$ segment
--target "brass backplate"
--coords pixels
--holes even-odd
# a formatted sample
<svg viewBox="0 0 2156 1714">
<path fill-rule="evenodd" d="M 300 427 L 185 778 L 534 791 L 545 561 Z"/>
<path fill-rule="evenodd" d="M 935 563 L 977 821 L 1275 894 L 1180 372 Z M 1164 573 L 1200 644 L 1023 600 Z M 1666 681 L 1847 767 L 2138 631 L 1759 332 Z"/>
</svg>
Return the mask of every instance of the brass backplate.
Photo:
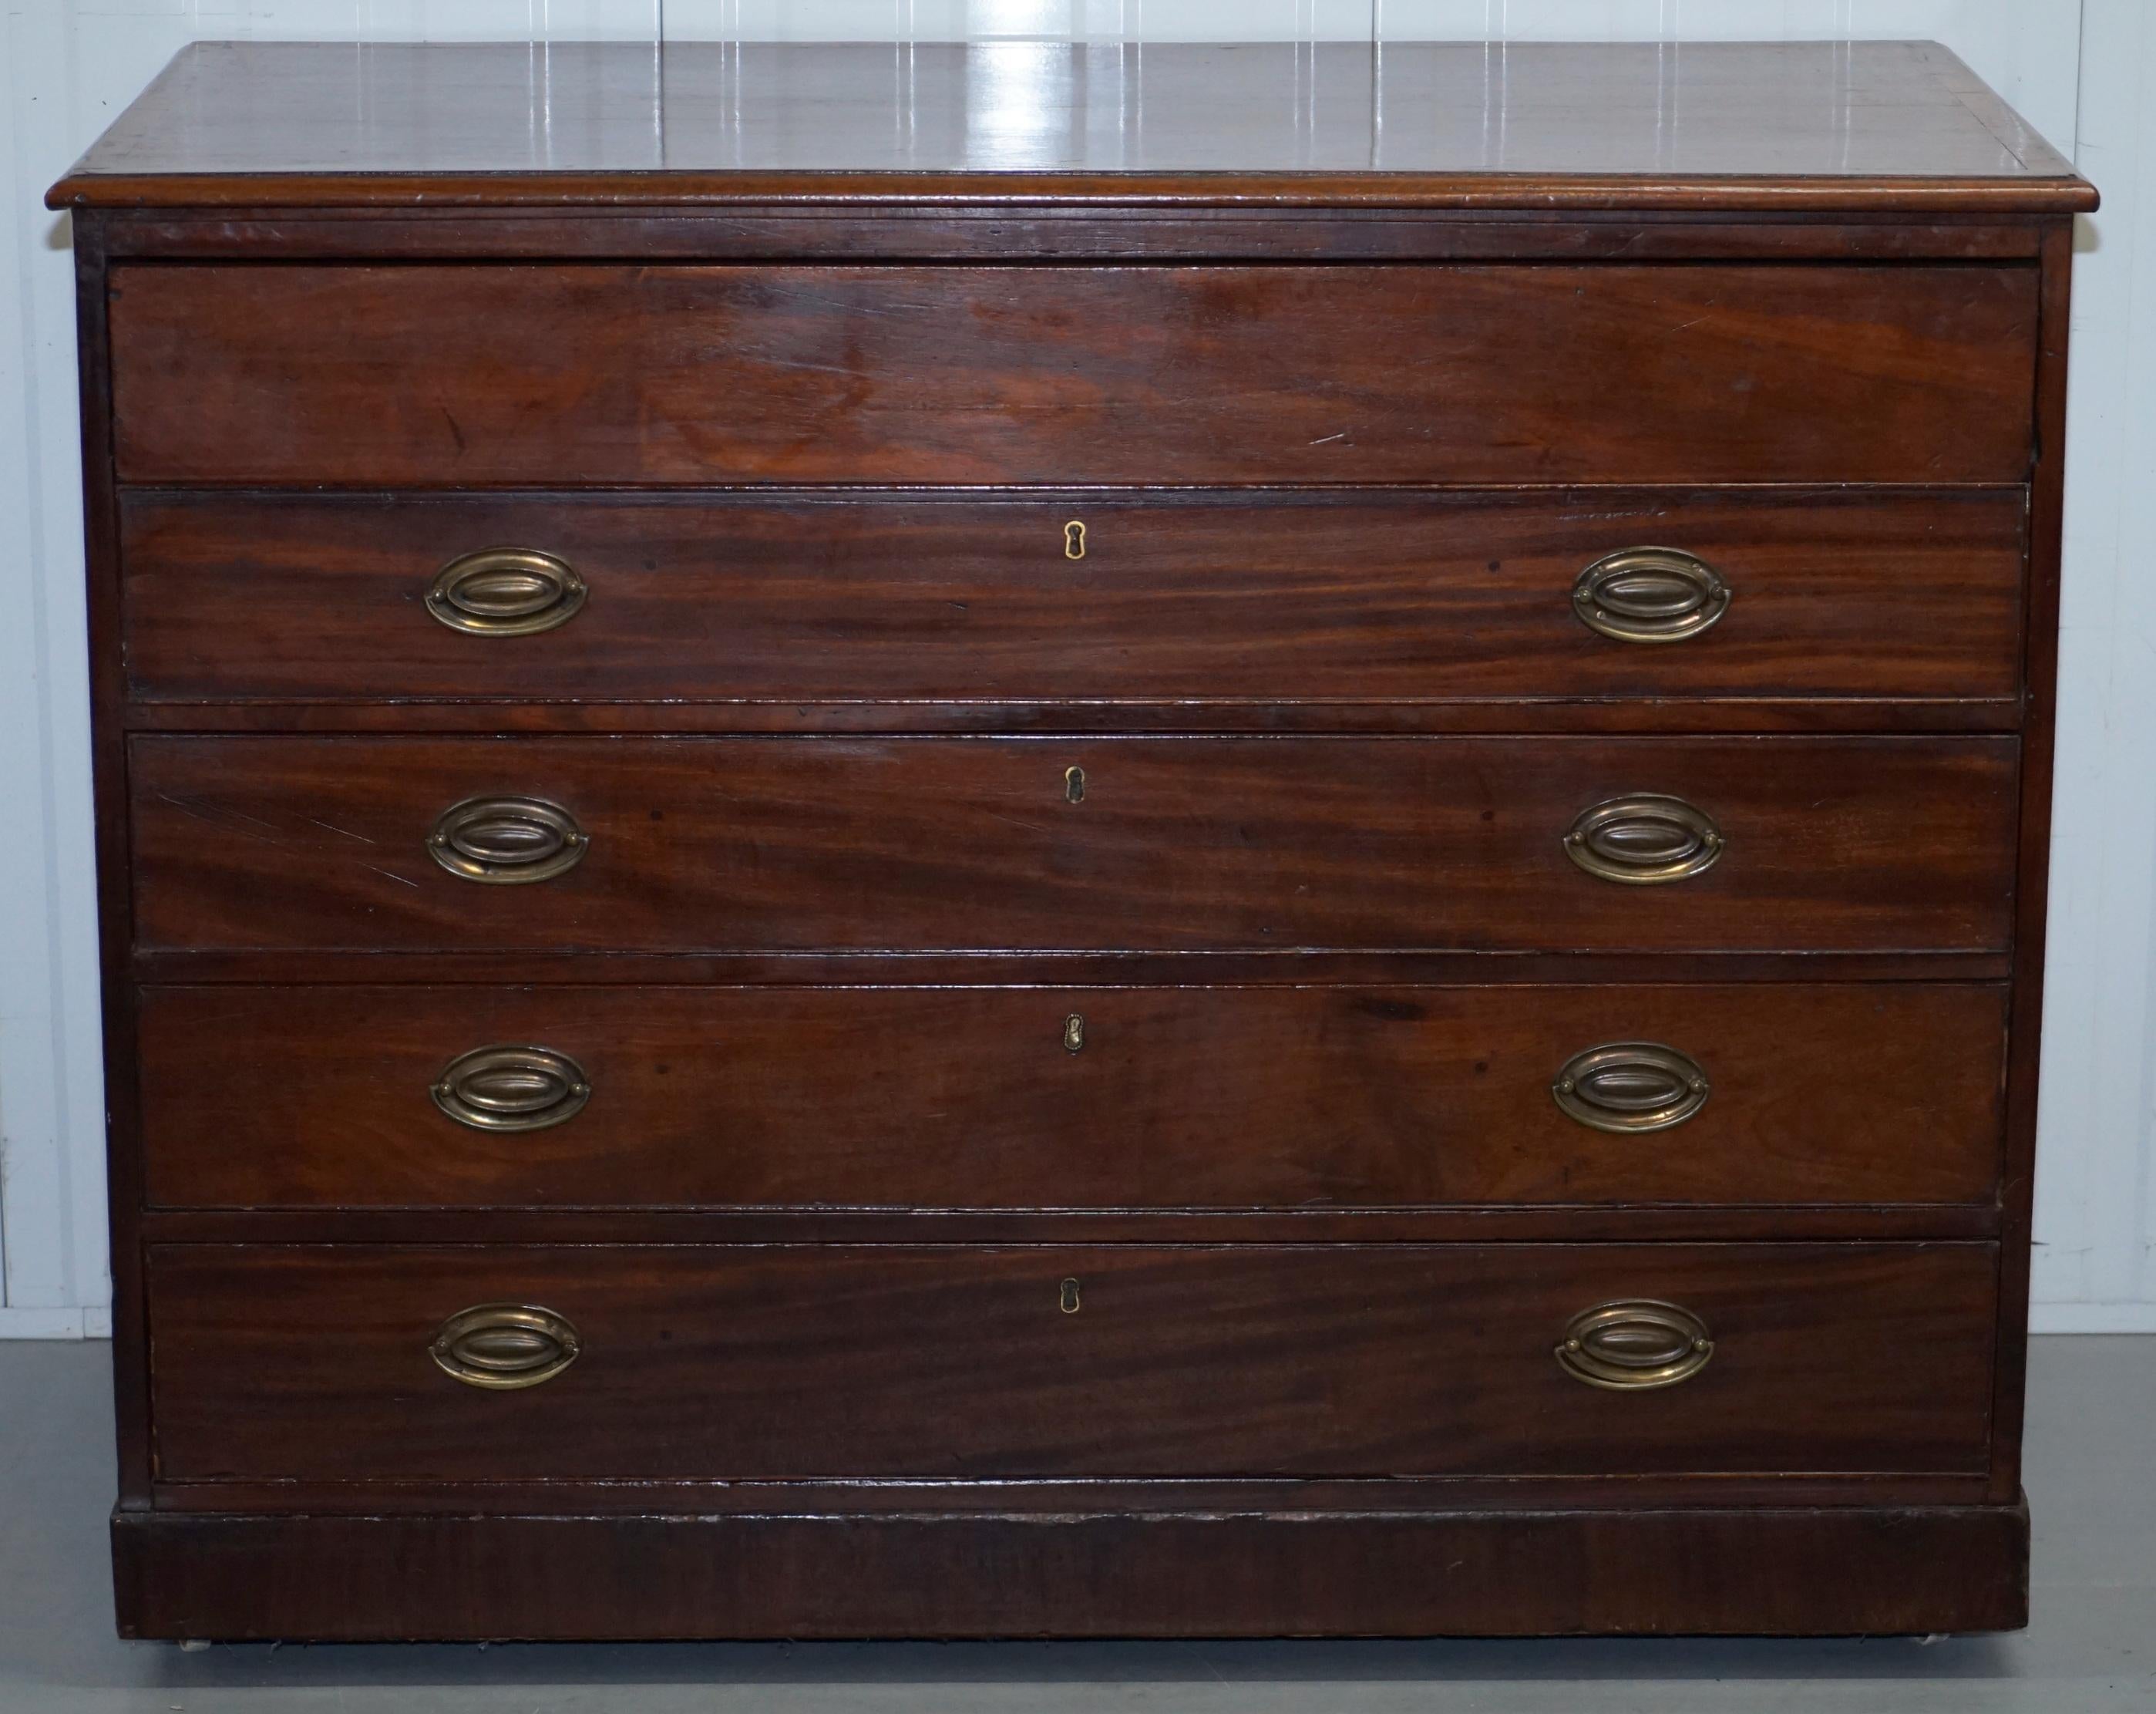
<svg viewBox="0 0 2156 1714">
<path fill-rule="evenodd" d="M 1729 608 L 1732 592 L 1721 575 L 1704 560 L 1682 549 L 1637 546 L 1606 555 L 1580 572 L 1573 589 L 1573 611 L 1589 629 L 1607 638 L 1629 643 L 1661 644 L 1677 642 L 1697 636 L 1719 622 Z"/>
<path fill-rule="evenodd" d="M 1697 1376 L 1709 1362 L 1715 1347 L 1704 1321 L 1688 1310 L 1668 1302 L 1643 1299 L 1605 1303 L 1573 1316 L 1555 1350 L 1556 1359 L 1567 1373 L 1588 1384 L 1611 1390 L 1643 1392 L 1675 1385 Z"/>
<path fill-rule="evenodd" d="M 1665 885 L 1704 873 L 1721 858 L 1727 843 L 1718 826 L 1708 814 L 1677 796 L 1641 793 L 1605 800 L 1579 813 L 1562 841 L 1568 857 L 1581 869 L 1602 879 L 1628 885 Z"/>
<path fill-rule="evenodd" d="M 1699 1062 L 1677 1049 L 1650 1042 L 1625 1042 L 1600 1045 L 1576 1054 L 1560 1068 L 1552 1084 L 1552 1094 L 1560 1110 L 1581 1125 L 1611 1133 L 1644 1133 L 1671 1129 L 1691 1119 L 1706 1104 L 1712 1089 Z"/>
<path fill-rule="evenodd" d="M 491 884 L 527 884 L 551 879 L 576 867 L 586 854 L 589 840 L 569 811 L 557 804 L 535 798 L 502 796 L 466 799 L 443 811 L 430 828 L 426 842 L 429 852 L 443 868 L 463 879 Z"/>
<path fill-rule="evenodd" d="M 462 1383 L 485 1390 L 505 1391 L 529 1388 L 556 1377 L 574 1361 L 582 1348 L 579 1335 L 566 1317 L 547 1308 L 526 1305 L 495 1303 L 472 1306 L 451 1316 L 441 1325 L 429 1346 L 429 1354 L 440 1370 Z"/>
<path fill-rule="evenodd" d="M 444 566 L 431 582 L 425 597 L 426 611 L 445 626 L 471 635 L 501 637 L 539 634 L 564 625 L 583 608 L 588 591 L 583 579 L 566 561 L 538 549 L 491 547 L 461 555 Z"/>
<path fill-rule="evenodd" d="M 586 1106 L 593 1090 L 583 1068 L 569 1056 L 541 1046 L 503 1044 L 475 1048 L 453 1059 L 439 1075 L 429 1090 L 435 1104 L 447 1115 L 470 1128 L 497 1131 L 531 1131 L 552 1127 L 574 1116 Z"/>
</svg>

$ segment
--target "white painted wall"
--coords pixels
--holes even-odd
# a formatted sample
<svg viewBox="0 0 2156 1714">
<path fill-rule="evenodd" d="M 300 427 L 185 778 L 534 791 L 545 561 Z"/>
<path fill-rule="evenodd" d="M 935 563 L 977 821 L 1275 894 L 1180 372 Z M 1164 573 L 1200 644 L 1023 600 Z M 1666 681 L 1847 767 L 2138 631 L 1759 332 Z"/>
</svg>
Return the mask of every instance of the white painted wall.
<svg viewBox="0 0 2156 1714">
<path fill-rule="evenodd" d="M 2137 290 L 2156 295 L 2156 27 L 2143 0 L 0 0 L 0 189 L 8 218 L 0 259 L 0 1334 L 77 1336 L 107 1331 L 102 1156 L 70 273 L 65 220 L 42 209 L 41 193 L 182 44 L 194 39 L 936 39 L 1043 37 L 1129 41 L 1231 38 L 1591 39 L 1932 38 L 1948 42 L 2098 182 L 2107 206 L 2082 228 L 2077 279 L 2052 941 L 2035 1295 L 2040 1329 L 2156 1329 L 2156 1050 L 2149 1040 L 2156 875 L 2156 576 L 2141 575 L 2137 548 L 2156 541 L 2156 324 L 2135 326 Z M 2149 237 L 2151 275 L 2137 275 L 2138 242 Z"/>
<path fill-rule="evenodd" d="M 2040 1242 L 2032 1283 L 2041 1326 L 2156 1331 L 2156 1125 L 2152 1125 L 2152 894 L 2156 881 L 2156 570 L 2140 557 L 2156 537 L 2156 332 L 2147 313 L 2156 280 L 2156 23 L 2143 0 L 2085 0 L 2081 43 L 2076 159 L 2105 194 L 2105 208 L 2082 225 L 2076 248 L 2061 672 L 2061 713 L 2036 1225 Z M 2150 272 L 2138 271 L 2144 240 Z"/>
</svg>

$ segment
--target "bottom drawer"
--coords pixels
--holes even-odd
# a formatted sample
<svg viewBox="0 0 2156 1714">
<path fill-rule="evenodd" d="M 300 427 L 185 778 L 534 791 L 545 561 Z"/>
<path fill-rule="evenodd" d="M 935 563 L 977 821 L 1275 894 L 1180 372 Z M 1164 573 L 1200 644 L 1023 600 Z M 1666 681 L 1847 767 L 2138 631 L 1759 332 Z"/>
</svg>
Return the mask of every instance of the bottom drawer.
<svg viewBox="0 0 2156 1714">
<path fill-rule="evenodd" d="M 1995 1248 L 1975 1243 L 1686 1245 L 1093 1246 L 153 1246 L 149 1258 L 154 1435 L 161 1479 L 436 1480 L 1497 1475 L 1768 1472 L 1976 1472 L 1984 1463 L 1991 1383 Z M 1568 1329 L 1599 1306 L 1638 1300 L 1680 1307 L 1584 1328 L 1573 1367 L 1638 1382 L 1664 1361 L 1697 1372 L 1659 1387 L 1589 1385 L 1558 1361 Z M 543 1323 L 454 1323 L 463 1310 L 501 1304 L 547 1311 Z"/>
</svg>

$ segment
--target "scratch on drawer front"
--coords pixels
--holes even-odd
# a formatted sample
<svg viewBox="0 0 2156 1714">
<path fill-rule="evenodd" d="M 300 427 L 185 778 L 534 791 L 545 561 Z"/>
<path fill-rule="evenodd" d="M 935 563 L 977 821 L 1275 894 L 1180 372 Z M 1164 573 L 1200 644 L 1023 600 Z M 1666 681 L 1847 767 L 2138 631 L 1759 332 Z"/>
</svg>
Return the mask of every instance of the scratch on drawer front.
<svg viewBox="0 0 2156 1714">
<path fill-rule="evenodd" d="M 275 846 L 282 846 L 281 830 L 275 825 L 227 806 L 210 806 L 164 793 L 157 793 L 157 799 L 191 817 L 219 827 L 235 821 L 248 824 L 239 831 Z M 267 830 L 257 833 L 256 829 Z"/>
<path fill-rule="evenodd" d="M 309 817 L 311 824 L 339 835 L 361 842 L 373 845 L 378 842 L 364 835 L 316 818 Z"/>
</svg>

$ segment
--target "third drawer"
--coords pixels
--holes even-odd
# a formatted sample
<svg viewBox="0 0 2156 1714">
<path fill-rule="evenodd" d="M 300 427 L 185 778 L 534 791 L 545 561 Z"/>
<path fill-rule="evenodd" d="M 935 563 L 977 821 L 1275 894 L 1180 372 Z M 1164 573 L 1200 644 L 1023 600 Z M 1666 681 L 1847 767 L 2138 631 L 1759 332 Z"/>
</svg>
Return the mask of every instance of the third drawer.
<svg viewBox="0 0 2156 1714">
<path fill-rule="evenodd" d="M 147 987 L 141 996 L 141 1060 L 149 1201 L 169 1207 L 721 1206 L 1080 1209 L 1283 1208 L 1482 1205 L 1980 1203 L 1995 1193 L 2005 1020 L 2004 986 L 1969 983 L 1308 987 Z"/>
<path fill-rule="evenodd" d="M 130 754 L 138 948 L 690 951 L 1459 950 L 1501 951 L 1995 951 L 2010 939 L 2019 748 L 2013 739 L 509 739 L 138 736 Z"/>
</svg>

